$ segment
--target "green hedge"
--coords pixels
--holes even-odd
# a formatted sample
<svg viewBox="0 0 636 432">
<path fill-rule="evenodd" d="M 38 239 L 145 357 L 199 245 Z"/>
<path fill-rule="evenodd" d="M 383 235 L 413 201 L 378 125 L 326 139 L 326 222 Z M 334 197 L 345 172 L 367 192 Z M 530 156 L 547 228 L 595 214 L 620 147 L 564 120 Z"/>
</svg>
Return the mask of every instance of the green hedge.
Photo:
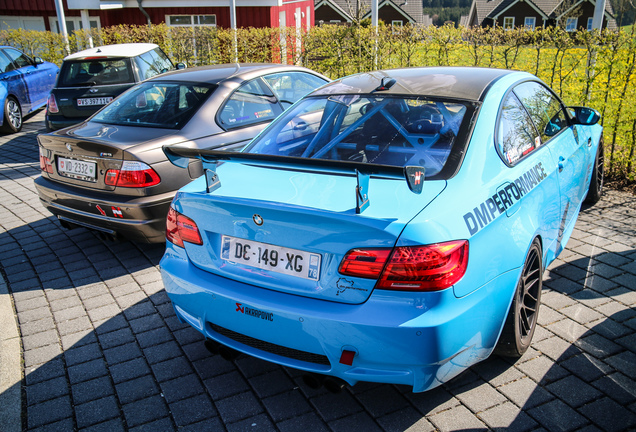
<svg viewBox="0 0 636 432">
<path fill-rule="evenodd" d="M 636 181 L 634 154 L 636 146 L 636 104 L 628 102 L 636 100 L 636 38 L 633 31 L 567 32 L 560 28 L 538 29 L 531 31 L 520 29 L 505 31 L 500 28 L 484 29 L 455 28 L 451 26 L 422 28 L 409 26 L 395 27 L 381 25 L 377 30 L 371 27 L 329 26 L 316 27 L 307 32 L 299 32 L 294 28 L 243 28 L 236 31 L 238 58 L 240 62 L 284 62 L 304 65 L 333 78 L 371 70 L 415 66 L 458 65 L 492 67 L 522 70 L 535 74 L 553 87 L 568 105 L 590 105 L 602 113 L 606 151 L 606 168 L 611 177 L 629 181 Z M 233 30 L 210 28 L 176 28 L 162 24 L 150 26 L 120 26 L 76 32 L 68 38 L 72 52 L 87 48 L 89 35 L 96 45 L 130 42 L 155 42 L 176 62 L 186 62 L 189 66 L 233 62 Z M 1 30 L 0 44 L 12 45 L 28 53 L 59 64 L 67 53 L 62 37 L 56 33 L 19 30 Z"/>
</svg>

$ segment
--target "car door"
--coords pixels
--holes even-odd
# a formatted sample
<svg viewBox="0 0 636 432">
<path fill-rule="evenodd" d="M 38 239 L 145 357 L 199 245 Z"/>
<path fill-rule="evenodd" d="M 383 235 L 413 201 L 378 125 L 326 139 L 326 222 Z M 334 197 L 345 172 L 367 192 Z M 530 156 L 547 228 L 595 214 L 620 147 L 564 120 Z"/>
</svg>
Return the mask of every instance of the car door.
<svg viewBox="0 0 636 432">
<path fill-rule="evenodd" d="M 575 136 L 573 126 L 571 126 L 561 101 L 545 86 L 537 82 L 524 82 L 514 88 L 514 92 L 519 98 L 528 112 L 538 132 L 541 144 L 549 147 L 554 157 L 557 168 L 559 182 L 561 215 L 557 251 L 557 255 L 568 239 L 579 211 L 582 200 L 585 194 L 585 179 L 587 152 L 586 146 L 581 146 Z"/>
<path fill-rule="evenodd" d="M 5 52 L 7 50 L 0 50 L 0 79 L 2 83 L 6 88 L 6 93 L 13 95 L 17 98 L 23 112 L 28 112 L 28 108 L 30 108 L 30 102 L 27 95 L 27 89 L 25 85 L 24 79 L 16 64 L 13 62 Z M 0 103 L 4 103 L 6 96 L 5 94 Z"/>
<path fill-rule="evenodd" d="M 45 103 L 48 96 L 49 85 L 49 75 L 45 68 L 38 68 L 33 60 L 18 50 L 8 48 L 4 50 L 7 56 L 13 61 L 22 77 L 25 86 L 27 90 L 27 94 L 26 99 L 28 104 L 28 108 L 23 105 L 22 108 L 23 113 L 31 112 L 36 107 L 40 106 Z"/>
</svg>

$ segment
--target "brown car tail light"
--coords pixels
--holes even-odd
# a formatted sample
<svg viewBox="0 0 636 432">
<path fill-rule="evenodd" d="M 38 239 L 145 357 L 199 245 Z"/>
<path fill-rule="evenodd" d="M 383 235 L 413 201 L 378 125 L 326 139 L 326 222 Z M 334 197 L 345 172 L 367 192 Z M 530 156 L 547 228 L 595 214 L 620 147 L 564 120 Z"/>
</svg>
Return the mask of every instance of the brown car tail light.
<svg viewBox="0 0 636 432">
<path fill-rule="evenodd" d="M 170 207 L 166 221 L 166 239 L 176 245 L 184 248 L 184 242 L 187 242 L 199 245 L 203 244 L 201 236 L 196 223 L 191 219 Z"/>
<path fill-rule="evenodd" d="M 50 93 L 47 103 L 47 109 L 49 113 L 58 113 L 59 109 L 54 95 Z"/>
<path fill-rule="evenodd" d="M 379 279 L 375 287 L 379 289 L 406 291 L 435 291 L 445 289 L 457 283 L 464 275 L 467 267 L 469 245 L 467 240 L 458 240 L 449 242 L 420 246 L 407 246 L 395 247 L 387 253 L 387 249 L 354 249 L 345 255 L 339 269 L 340 273 L 345 275 Z"/>
<path fill-rule="evenodd" d="M 41 171 L 51 174 L 53 173 L 53 167 L 51 162 L 50 159 L 42 154 L 42 149 L 40 146 L 39 151 L 40 167 Z"/>
<path fill-rule="evenodd" d="M 120 187 L 128 187 L 132 188 L 137 187 L 148 187 L 156 185 L 160 183 L 160 177 L 152 168 L 143 162 L 133 161 L 124 161 L 122 165 L 121 169 L 110 169 L 106 172 L 104 181 L 106 185 Z"/>
</svg>

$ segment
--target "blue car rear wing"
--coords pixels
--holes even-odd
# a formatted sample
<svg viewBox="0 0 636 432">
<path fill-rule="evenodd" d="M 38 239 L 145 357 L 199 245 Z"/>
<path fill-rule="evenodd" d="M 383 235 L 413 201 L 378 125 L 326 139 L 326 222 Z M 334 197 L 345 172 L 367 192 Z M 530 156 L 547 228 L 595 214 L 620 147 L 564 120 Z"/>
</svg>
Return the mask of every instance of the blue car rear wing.
<svg viewBox="0 0 636 432">
<path fill-rule="evenodd" d="M 190 159 L 199 159 L 203 162 L 206 181 L 206 192 L 210 193 L 218 188 L 221 184 L 216 169 L 219 164 L 225 162 L 242 163 L 290 170 L 305 171 L 309 170 L 336 173 L 343 175 L 355 175 L 357 179 L 356 192 L 356 213 L 359 214 L 369 206 L 369 180 L 371 176 L 395 178 L 402 178 L 406 180 L 409 188 L 412 192 L 418 194 L 422 192 L 425 170 L 422 166 L 408 166 L 404 167 L 356 162 L 260 154 L 190 148 L 175 146 L 164 146 L 163 150 L 170 162 L 181 168 L 187 168 Z"/>
</svg>

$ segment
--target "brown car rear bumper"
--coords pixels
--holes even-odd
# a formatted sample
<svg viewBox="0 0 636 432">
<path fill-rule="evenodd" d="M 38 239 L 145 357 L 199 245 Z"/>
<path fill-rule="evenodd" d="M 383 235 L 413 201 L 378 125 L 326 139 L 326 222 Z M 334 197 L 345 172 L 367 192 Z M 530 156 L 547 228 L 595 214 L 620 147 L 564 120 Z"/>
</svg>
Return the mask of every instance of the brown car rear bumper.
<svg viewBox="0 0 636 432">
<path fill-rule="evenodd" d="M 71 187 L 51 181 L 40 176 L 34 180 L 42 205 L 59 218 L 63 226 L 76 225 L 123 239 L 141 242 L 157 243 L 165 241 L 165 221 L 171 201 L 176 191 L 154 196 L 134 197 L 119 195 L 114 195 Z"/>
</svg>

